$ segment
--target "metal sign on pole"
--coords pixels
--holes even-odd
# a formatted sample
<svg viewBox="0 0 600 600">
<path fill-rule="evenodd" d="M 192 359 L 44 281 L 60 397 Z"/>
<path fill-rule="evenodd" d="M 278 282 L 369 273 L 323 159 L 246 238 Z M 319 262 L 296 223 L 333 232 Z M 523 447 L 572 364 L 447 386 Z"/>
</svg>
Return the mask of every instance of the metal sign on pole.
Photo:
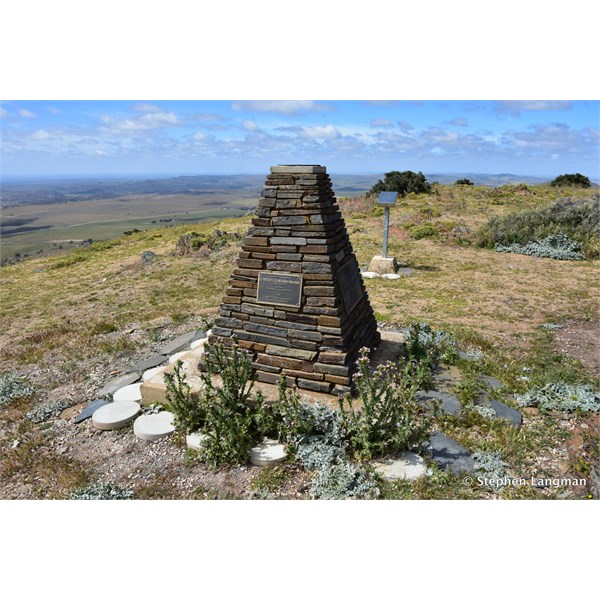
<svg viewBox="0 0 600 600">
<path fill-rule="evenodd" d="M 389 215 L 390 207 L 395 205 L 398 194 L 397 192 L 381 192 L 376 203 L 380 206 L 384 206 L 384 223 L 383 240 L 382 257 L 387 259 L 388 245 L 389 221 Z"/>
</svg>

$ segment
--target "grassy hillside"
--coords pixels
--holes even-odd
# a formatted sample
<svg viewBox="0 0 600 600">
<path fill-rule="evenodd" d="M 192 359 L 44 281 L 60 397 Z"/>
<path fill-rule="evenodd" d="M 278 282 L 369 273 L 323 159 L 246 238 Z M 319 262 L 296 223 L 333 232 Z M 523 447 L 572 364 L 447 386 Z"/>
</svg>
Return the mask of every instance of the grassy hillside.
<svg viewBox="0 0 600 600">
<path fill-rule="evenodd" d="M 3 372 L 16 371 L 28 375 L 43 392 L 39 397 L 0 411 L 3 447 L 26 433 L 45 443 L 32 425 L 22 425 L 25 412 L 41 399 L 69 396 L 75 403 L 93 399 L 103 380 L 140 357 L 147 356 L 159 339 L 200 326 L 200 316 L 215 316 L 238 251 L 236 241 L 206 256 L 177 256 L 174 246 L 181 235 L 191 232 L 210 233 L 214 228 L 242 234 L 250 225 L 250 216 L 217 222 L 155 229 L 135 233 L 50 257 L 28 260 L 0 269 L 1 318 L 0 357 Z M 560 196 L 589 197 L 590 191 L 539 186 L 507 186 L 497 189 L 479 187 L 437 186 L 432 194 L 404 198 L 391 210 L 390 254 L 416 271 L 411 276 L 392 281 L 377 279 L 365 281 L 378 321 L 403 326 L 418 320 L 455 333 L 463 349 L 484 351 L 486 358 L 481 369 L 507 383 L 515 391 L 524 391 L 528 385 L 522 377 L 525 367 L 530 379 L 542 382 L 559 376 L 574 381 L 594 381 L 594 373 L 579 361 L 557 351 L 555 337 L 541 324 L 570 322 L 598 331 L 599 261 L 559 261 L 514 254 L 504 254 L 476 247 L 476 232 L 491 216 L 548 205 Z M 371 201 L 361 197 L 339 201 L 360 266 L 366 267 L 371 257 L 381 251 L 382 211 Z M 90 467 L 80 462 L 65 469 L 76 474 L 59 485 L 33 486 L 41 497 L 56 496 L 88 479 Z M 524 454 L 543 447 L 541 436 L 534 445 L 525 439 L 515 446 Z M 558 425 L 543 430 L 555 442 L 563 435 Z M 157 254 L 150 266 L 143 266 L 140 257 L 145 250 Z M 455 437 L 464 443 L 472 433 L 456 426 Z M 20 468 L 40 474 L 41 467 L 22 462 Z M 162 497 L 169 494 L 155 491 L 146 497 Z M 420 497 L 435 495 L 429 488 Z"/>
</svg>

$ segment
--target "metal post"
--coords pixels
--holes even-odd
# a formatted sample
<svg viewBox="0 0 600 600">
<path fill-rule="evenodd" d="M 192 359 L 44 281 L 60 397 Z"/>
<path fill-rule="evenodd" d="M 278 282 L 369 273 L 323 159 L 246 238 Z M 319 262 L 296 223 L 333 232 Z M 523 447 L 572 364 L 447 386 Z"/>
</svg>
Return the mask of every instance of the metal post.
<svg viewBox="0 0 600 600">
<path fill-rule="evenodd" d="M 384 222 L 383 241 L 383 245 L 382 254 L 383 258 L 387 258 L 388 242 L 389 217 L 390 207 L 386 206 L 384 210 Z"/>
</svg>

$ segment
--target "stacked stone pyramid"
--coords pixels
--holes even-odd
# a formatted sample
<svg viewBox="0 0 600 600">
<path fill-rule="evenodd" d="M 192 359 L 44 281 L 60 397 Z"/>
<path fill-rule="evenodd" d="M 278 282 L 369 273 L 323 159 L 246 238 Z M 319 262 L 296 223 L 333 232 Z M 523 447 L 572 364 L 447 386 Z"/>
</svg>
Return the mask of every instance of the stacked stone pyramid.
<svg viewBox="0 0 600 600">
<path fill-rule="evenodd" d="M 350 391 L 352 375 L 360 347 L 372 348 L 380 342 L 376 322 L 342 216 L 324 166 L 315 165 L 283 165 L 271 167 L 256 213 L 242 247 L 209 342 L 221 339 L 226 346 L 230 346 L 234 335 L 241 347 L 250 353 L 259 381 L 276 384 L 283 374 L 288 385 L 318 392 L 340 394 Z"/>
</svg>

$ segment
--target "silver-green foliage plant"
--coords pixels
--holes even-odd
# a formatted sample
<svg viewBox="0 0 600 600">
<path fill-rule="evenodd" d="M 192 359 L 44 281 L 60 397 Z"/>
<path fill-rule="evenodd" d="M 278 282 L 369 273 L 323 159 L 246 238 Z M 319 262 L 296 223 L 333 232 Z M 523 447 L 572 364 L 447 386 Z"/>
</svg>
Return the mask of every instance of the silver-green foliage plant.
<svg viewBox="0 0 600 600">
<path fill-rule="evenodd" d="M 379 490 L 375 482 L 364 469 L 345 460 L 327 462 L 318 471 L 311 484 L 310 492 L 313 497 L 325 500 L 335 500 L 351 498 L 360 499 L 376 498 L 379 494 Z"/>
<path fill-rule="evenodd" d="M 390 362 L 379 366 L 371 373 L 367 348 L 362 348 L 357 364 L 358 369 L 353 378 L 358 397 L 357 407 L 351 396 L 346 396 L 340 400 L 340 411 L 341 423 L 350 452 L 359 460 L 367 460 L 405 450 L 424 441 L 432 429 L 433 419 L 424 403 L 417 402 L 415 396 L 431 373 L 428 361 L 405 360 L 396 365 Z"/>
<path fill-rule="evenodd" d="M 74 500 L 125 500 L 133 498 L 133 492 L 121 486 L 112 483 L 96 482 L 88 486 L 73 492 L 69 495 L 69 499 Z"/>
<path fill-rule="evenodd" d="M 33 409 L 26 414 L 27 418 L 34 423 L 40 423 L 46 421 L 51 418 L 59 415 L 64 410 L 72 406 L 72 402 L 60 399 L 45 403 Z"/>
<path fill-rule="evenodd" d="M 454 336 L 446 331 L 432 329 L 430 325 L 426 323 L 413 323 L 408 328 L 406 339 L 407 354 L 409 358 L 414 361 L 428 361 L 432 367 L 439 361 L 447 363 L 453 362 L 458 354 L 458 345 Z"/>
<path fill-rule="evenodd" d="M 590 385 L 574 385 L 561 382 L 548 384 L 542 387 L 530 390 L 523 394 L 515 396 L 519 405 L 524 407 L 528 406 L 540 408 L 542 410 L 552 410 L 566 412 L 572 412 L 576 411 L 587 412 L 600 412 L 600 392 L 594 391 Z"/>
<path fill-rule="evenodd" d="M 509 245 L 505 245 L 497 244 L 494 248 L 497 252 L 506 253 L 514 253 L 538 257 L 550 258 L 558 260 L 569 260 L 573 261 L 586 259 L 584 255 L 581 251 L 581 244 L 571 239 L 566 234 L 560 233 L 550 235 L 542 239 L 532 241 L 524 245 L 513 243 Z"/>
<path fill-rule="evenodd" d="M 474 452 L 472 456 L 474 463 L 475 471 L 491 482 L 489 486 L 499 490 L 504 487 L 502 480 L 505 476 L 505 470 L 508 465 L 502 458 L 502 453 L 498 451 L 487 452 L 483 451 Z"/>
<path fill-rule="evenodd" d="M 28 379 L 15 373 L 5 373 L 0 378 L 0 407 L 6 406 L 16 399 L 25 398 L 29 398 L 36 392 L 36 388 L 30 383 Z"/>
</svg>

